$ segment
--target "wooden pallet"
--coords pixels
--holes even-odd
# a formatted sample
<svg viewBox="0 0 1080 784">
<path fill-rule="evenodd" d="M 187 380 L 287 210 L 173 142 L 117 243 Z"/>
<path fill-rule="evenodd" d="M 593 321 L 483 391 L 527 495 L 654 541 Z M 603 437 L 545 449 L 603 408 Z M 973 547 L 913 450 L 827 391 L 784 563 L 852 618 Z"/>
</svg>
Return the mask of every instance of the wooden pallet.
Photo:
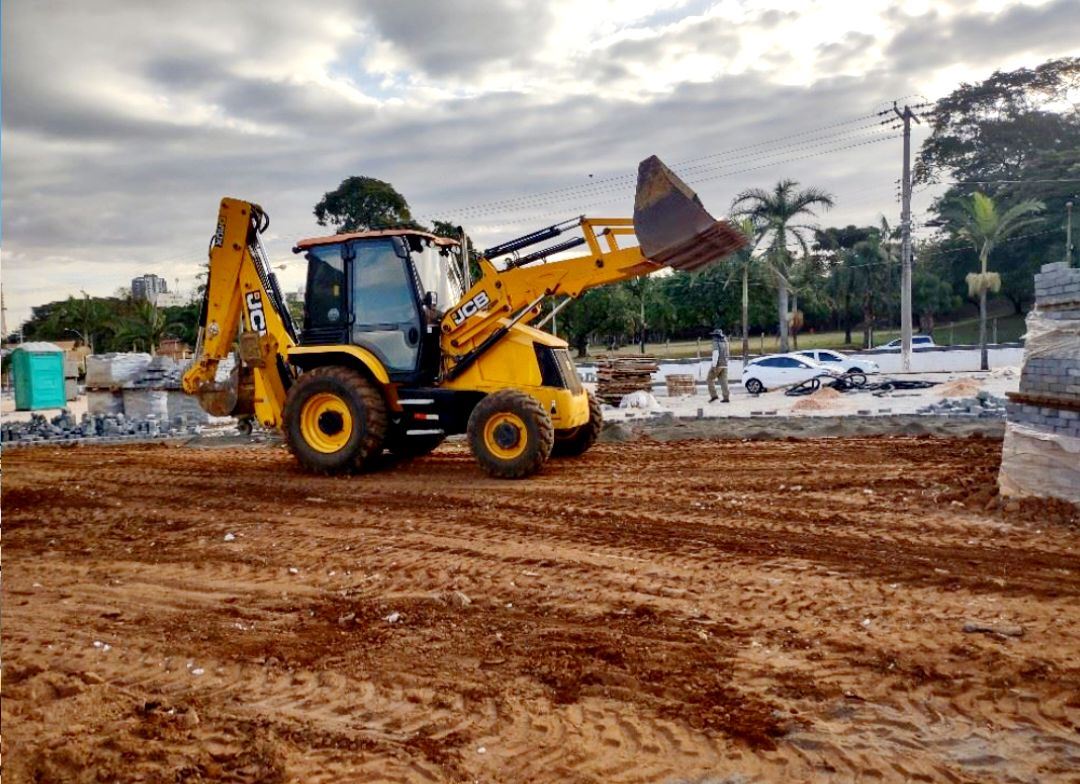
<svg viewBox="0 0 1080 784">
<path fill-rule="evenodd" d="M 669 397 L 692 396 L 696 395 L 696 384 L 694 376 L 689 374 L 670 374 L 666 376 L 667 393 Z"/>
<path fill-rule="evenodd" d="M 625 395 L 638 391 L 652 392 L 652 375 L 659 370 L 655 357 L 649 356 L 600 356 L 597 362 L 597 397 L 607 403 L 617 406 Z"/>
</svg>

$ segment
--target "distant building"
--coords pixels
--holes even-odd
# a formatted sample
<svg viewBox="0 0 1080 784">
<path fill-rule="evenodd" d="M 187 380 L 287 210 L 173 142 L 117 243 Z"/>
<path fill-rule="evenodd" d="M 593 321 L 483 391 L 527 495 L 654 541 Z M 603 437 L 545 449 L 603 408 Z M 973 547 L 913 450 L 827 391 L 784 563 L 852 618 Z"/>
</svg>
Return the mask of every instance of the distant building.
<svg viewBox="0 0 1080 784">
<path fill-rule="evenodd" d="M 155 304 L 157 303 L 158 295 L 168 293 L 167 283 L 165 279 L 154 274 L 146 274 L 132 279 L 131 284 L 132 297 L 136 300 L 145 300 Z"/>
</svg>

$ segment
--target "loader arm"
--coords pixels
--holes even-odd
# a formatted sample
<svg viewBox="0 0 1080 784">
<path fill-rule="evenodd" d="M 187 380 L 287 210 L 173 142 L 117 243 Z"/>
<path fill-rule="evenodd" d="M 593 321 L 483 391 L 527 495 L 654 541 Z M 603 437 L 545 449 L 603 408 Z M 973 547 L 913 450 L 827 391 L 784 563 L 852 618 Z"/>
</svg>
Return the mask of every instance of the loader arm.
<svg viewBox="0 0 1080 784">
<path fill-rule="evenodd" d="M 258 205 L 226 197 L 220 204 L 217 226 L 209 252 L 209 271 L 194 361 L 183 377 L 183 390 L 198 397 L 204 409 L 218 416 L 255 416 L 265 427 L 276 428 L 281 426 L 285 395 L 294 377 L 287 360 L 289 350 L 296 345 L 296 333 L 275 278 L 270 269 L 258 235 L 269 225 L 265 213 Z M 237 366 L 228 379 L 217 379 L 219 363 L 235 351 L 238 356 Z"/>
<path fill-rule="evenodd" d="M 517 325 L 524 325 L 538 316 L 545 296 L 577 297 L 592 288 L 644 276 L 668 266 L 680 270 L 698 270 L 743 247 L 748 240 L 733 224 L 711 217 L 691 188 L 654 155 L 640 163 L 633 218 L 581 218 L 557 224 L 487 250 L 479 261 L 483 276 L 442 319 L 444 371 L 451 381 Z M 569 227 L 580 228 L 583 236 L 519 257 L 517 251 L 559 236 Z M 549 262 L 547 257 L 586 245 L 588 254 Z M 514 253 L 502 271 L 496 268 L 493 259 Z M 639 244 L 622 245 L 620 238 L 634 237 Z"/>
<path fill-rule="evenodd" d="M 639 246 L 620 247 L 619 236 L 634 235 L 633 220 L 629 218 L 583 218 L 579 223 L 590 253 L 577 257 L 498 270 L 488 258 L 480 258 L 481 278 L 464 296 L 461 302 L 447 313 L 442 322 L 443 338 L 449 341 L 451 353 L 490 333 L 501 320 L 521 315 L 518 321 L 526 324 L 540 314 L 539 302 L 548 296 L 565 296 L 576 298 L 590 289 L 650 274 L 665 266 L 645 258 Z"/>
</svg>

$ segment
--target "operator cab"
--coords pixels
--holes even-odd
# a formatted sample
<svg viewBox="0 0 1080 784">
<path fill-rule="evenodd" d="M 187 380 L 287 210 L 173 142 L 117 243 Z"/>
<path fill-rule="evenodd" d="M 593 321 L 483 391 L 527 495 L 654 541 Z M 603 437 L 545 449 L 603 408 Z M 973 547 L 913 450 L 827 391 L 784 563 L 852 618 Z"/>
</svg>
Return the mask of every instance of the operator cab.
<svg viewBox="0 0 1080 784">
<path fill-rule="evenodd" d="M 415 230 L 377 230 L 301 240 L 293 250 L 309 260 L 300 345 L 358 345 L 376 354 L 394 381 L 410 384 L 433 382 L 439 373 L 439 324 L 445 310 L 460 301 L 463 292 L 454 240 Z"/>
</svg>

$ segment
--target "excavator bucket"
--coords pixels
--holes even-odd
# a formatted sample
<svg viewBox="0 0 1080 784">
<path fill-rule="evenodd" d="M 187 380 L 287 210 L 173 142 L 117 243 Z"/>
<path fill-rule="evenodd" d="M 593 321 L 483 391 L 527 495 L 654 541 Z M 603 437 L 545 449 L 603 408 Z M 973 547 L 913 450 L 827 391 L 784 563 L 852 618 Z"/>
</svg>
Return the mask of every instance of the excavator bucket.
<svg viewBox="0 0 1080 784">
<path fill-rule="evenodd" d="M 681 270 L 694 270 L 708 265 L 745 246 L 748 240 L 743 233 L 726 221 L 716 219 L 709 214 L 694 191 L 654 155 L 640 162 L 633 220 L 635 232 L 643 255 L 652 261 Z"/>
</svg>

